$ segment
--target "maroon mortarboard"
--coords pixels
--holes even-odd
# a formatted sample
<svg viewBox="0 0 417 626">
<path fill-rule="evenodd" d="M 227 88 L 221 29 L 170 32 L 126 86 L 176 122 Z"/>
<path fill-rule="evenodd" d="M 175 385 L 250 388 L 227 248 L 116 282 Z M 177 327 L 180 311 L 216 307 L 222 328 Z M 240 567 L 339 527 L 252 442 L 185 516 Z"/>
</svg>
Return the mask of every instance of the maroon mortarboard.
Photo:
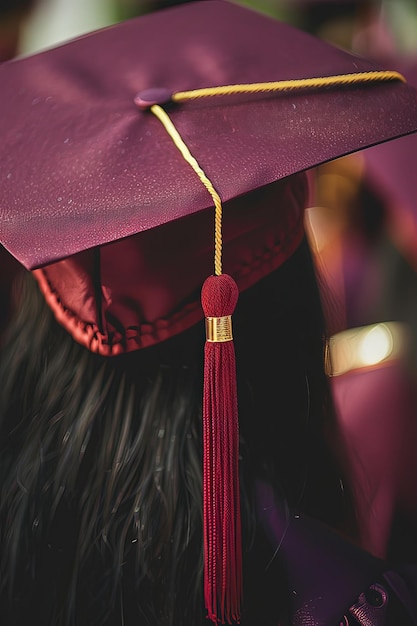
<svg viewBox="0 0 417 626">
<path fill-rule="evenodd" d="M 81 343 L 91 350 L 109 356 L 146 347 L 178 334 L 203 318 L 198 293 L 205 277 L 215 271 L 203 288 L 202 298 L 208 334 L 205 357 L 205 386 L 203 399 L 205 596 L 209 616 L 214 622 L 239 620 L 241 583 L 236 386 L 230 320 L 239 289 L 248 288 L 291 256 L 303 237 L 303 211 L 307 195 L 303 170 L 339 156 L 417 129 L 417 94 L 394 72 L 384 72 L 372 63 L 338 50 L 290 27 L 228 2 L 205 1 L 150 15 L 80 38 L 61 47 L 0 66 L 1 190 L 1 243 L 27 268 L 33 271 L 58 321 Z M 222 242 L 224 249 L 223 262 L 228 275 L 222 274 Z"/>
</svg>

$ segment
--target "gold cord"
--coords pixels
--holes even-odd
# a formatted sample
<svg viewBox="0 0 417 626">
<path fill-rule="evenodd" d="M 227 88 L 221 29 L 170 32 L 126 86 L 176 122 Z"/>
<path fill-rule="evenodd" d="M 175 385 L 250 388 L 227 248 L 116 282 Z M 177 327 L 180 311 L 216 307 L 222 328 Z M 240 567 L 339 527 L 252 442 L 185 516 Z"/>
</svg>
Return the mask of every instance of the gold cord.
<svg viewBox="0 0 417 626">
<path fill-rule="evenodd" d="M 153 105 L 150 110 L 161 122 L 185 160 L 192 168 L 198 176 L 212 197 L 215 208 L 215 274 L 219 276 L 222 272 L 222 205 L 220 197 L 213 185 L 189 150 L 170 118 L 163 108 L 158 105 Z"/>
<path fill-rule="evenodd" d="M 240 94 L 251 94 L 281 92 L 300 89 L 307 89 L 322 88 L 372 82 L 381 82 L 397 80 L 406 82 L 405 78 L 399 73 L 394 71 L 371 71 L 323 77 L 279 81 L 259 83 L 222 86 L 173 93 L 170 100 L 177 103 L 199 98 Z M 192 168 L 211 195 L 215 208 L 215 243 L 214 266 L 216 275 L 220 275 L 222 271 L 222 205 L 220 197 L 213 184 L 204 172 L 197 161 L 193 156 L 166 112 L 160 105 L 156 104 L 150 107 L 151 112 L 159 119 L 185 160 Z"/>
<path fill-rule="evenodd" d="M 207 97 L 222 96 L 241 94 L 269 93 L 302 89 L 308 89 L 321 88 L 346 85 L 358 83 L 379 82 L 398 80 L 402 82 L 406 82 L 405 78 L 399 73 L 394 71 L 371 71 L 364 72 L 323 77 L 268 82 L 260 83 L 231 85 L 177 92 L 172 95 L 172 102 L 183 102 L 189 100 Z"/>
</svg>

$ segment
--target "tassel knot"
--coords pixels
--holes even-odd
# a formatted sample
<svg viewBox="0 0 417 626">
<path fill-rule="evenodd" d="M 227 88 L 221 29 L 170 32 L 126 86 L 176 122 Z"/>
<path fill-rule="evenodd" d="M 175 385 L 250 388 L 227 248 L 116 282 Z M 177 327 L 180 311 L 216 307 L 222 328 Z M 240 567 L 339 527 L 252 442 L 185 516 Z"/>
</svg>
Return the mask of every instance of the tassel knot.
<svg viewBox="0 0 417 626">
<path fill-rule="evenodd" d="M 222 274 L 218 276 L 214 275 L 208 277 L 203 284 L 201 296 L 201 302 L 205 317 L 220 317 L 232 315 L 235 309 L 238 300 L 239 292 L 235 281 L 229 274 Z"/>
</svg>

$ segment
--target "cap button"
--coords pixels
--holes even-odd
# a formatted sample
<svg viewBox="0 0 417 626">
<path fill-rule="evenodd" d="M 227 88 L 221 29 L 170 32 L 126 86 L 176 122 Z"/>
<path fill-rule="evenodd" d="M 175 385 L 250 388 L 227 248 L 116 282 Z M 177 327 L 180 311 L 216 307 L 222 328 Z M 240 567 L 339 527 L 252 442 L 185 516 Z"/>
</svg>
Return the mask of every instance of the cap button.
<svg viewBox="0 0 417 626">
<path fill-rule="evenodd" d="M 171 101 L 172 93 L 171 91 L 165 88 L 152 88 L 144 90 L 137 93 L 134 99 L 135 104 L 142 110 L 146 110 L 155 105 L 160 105 L 165 104 Z"/>
</svg>

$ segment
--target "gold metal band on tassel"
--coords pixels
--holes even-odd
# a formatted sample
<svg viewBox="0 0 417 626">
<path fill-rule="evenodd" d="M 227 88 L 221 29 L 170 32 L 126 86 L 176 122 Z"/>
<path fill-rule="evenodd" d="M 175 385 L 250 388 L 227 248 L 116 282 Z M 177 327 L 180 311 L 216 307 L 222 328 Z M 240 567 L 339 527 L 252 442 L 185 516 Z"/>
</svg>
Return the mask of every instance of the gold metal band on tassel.
<svg viewBox="0 0 417 626">
<path fill-rule="evenodd" d="M 227 342 L 233 340 L 232 327 L 232 318 L 229 314 L 229 316 L 215 317 L 209 317 L 205 318 L 206 326 L 206 340 L 209 342 Z"/>
</svg>

